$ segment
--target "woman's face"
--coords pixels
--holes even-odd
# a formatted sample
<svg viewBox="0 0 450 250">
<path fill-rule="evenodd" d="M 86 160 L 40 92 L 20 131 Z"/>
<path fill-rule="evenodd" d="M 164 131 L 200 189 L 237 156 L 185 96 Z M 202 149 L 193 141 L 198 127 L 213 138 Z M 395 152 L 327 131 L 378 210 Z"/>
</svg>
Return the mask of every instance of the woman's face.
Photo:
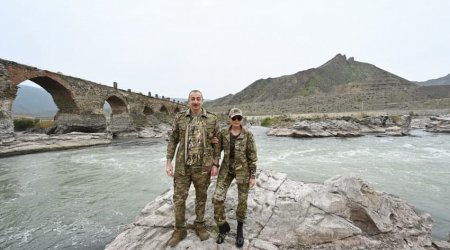
<svg viewBox="0 0 450 250">
<path fill-rule="evenodd" d="M 238 126 L 241 125 L 241 120 L 242 122 L 243 117 L 239 115 L 237 115 L 231 118 L 230 119 L 230 124 L 234 126 Z"/>
</svg>

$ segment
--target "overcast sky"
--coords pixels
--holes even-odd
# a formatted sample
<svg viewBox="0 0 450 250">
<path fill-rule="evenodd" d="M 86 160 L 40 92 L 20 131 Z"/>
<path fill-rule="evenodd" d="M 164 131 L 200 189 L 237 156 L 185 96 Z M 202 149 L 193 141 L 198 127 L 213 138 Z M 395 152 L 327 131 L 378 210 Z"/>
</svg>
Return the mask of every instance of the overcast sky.
<svg viewBox="0 0 450 250">
<path fill-rule="evenodd" d="M 207 99 L 215 99 L 230 93 L 236 93 L 258 79 L 291 74 L 321 65 L 339 53 L 355 57 L 355 60 L 370 63 L 409 80 L 423 81 L 444 76 L 450 73 L 450 1 L 446 0 L 290 0 L 181 0 L 177 1 L 165 0 L 158 1 L 114 0 L 0 0 L 0 58 L 109 85 L 116 81 L 120 88 L 146 93 L 150 92 L 172 97 L 186 97 L 190 89 L 201 89 Z"/>
</svg>

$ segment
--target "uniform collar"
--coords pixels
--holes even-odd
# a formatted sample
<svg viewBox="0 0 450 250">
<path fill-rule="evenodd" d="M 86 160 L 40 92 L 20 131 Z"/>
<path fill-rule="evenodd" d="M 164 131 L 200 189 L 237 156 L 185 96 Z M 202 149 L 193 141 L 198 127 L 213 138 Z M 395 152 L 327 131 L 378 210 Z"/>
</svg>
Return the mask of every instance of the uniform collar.
<svg viewBox="0 0 450 250">
<path fill-rule="evenodd" d="M 245 129 L 242 125 L 240 125 L 241 127 L 241 131 L 238 137 L 236 138 L 238 139 L 242 139 L 244 136 L 246 130 Z M 230 135 L 231 133 L 231 124 L 228 129 L 228 136 L 232 136 Z"/>
<path fill-rule="evenodd" d="M 206 109 L 202 108 L 201 115 L 205 117 L 207 117 L 207 114 Z M 191 114 L 191 110 L 190 108 L 186 110 L 185 115 L 186 116 L 192 116 Z"/>
</svg>

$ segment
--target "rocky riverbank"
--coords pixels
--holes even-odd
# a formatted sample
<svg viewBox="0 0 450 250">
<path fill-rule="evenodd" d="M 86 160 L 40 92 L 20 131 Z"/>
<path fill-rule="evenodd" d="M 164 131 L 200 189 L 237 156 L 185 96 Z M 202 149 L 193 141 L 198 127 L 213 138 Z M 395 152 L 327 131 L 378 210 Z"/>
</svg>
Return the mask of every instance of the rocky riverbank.
<svg viewBox="0 0 450 250">
<path fill-rule="evenodd" d="M 372 134 L 392 136 L 403 136 L 408 135 L 411 127 L 411 116 L 407 115 L 401 116 L 371 116 L 360 118 L 352 117 L 348 116 L 330 119 L 327 117 L 316 119 L 310 119 L 280 123 L 280 125 L 273 127 L 268 131 L 267 135 L 272 136 L 307 137 L 305 138 L 316 137 L 349 137 L 362 136 L 368 134 Z"/>
<path fill-rule="evenodd" d="M 73 132 L 67 134 L 57 135 L 35 134 L 16 134 L 6 142 L 6 140 L 0 144 L 0 157 L 41 152 L 50 151 L 62 150 L 83 147 L 110 144 L 112 139 L 110 135 L 106 133 L 87 133 Z"/>
<path fill-rule="evenodd" d="M 167 138 L 168 136 L 169 131 L 171 130 L 171 126 L 167 124 L 163 123 L 161 123 L 154 126 L 145 127 L 137 131 L 116 133 L 116 137 L 119 138 Z"/>
<path fill-rule="evenodd" d="M 259 171 L 257 177 L 257 186 L 250 191 L 248 201 L 248 218 L 244 227 L 245 243 L 243 249 L 437 249 L 436 245 L 445 246 L 449 242 L 432 242 L 431 233 L 433 221 L 429 214 L 419 214 L 413 206 L 393 195 L 377 191 L 364 181 L 356 178 L 337 176 L 326 181 L 322 184 L 297 182 L 288 179 L 286 174 L 267 171 Z M 126 226 L 125 230 L 106 246 L 106 250 L 127 249 L 166 249 L 165 243 L 170 238 L 174 223 L 172 196 L 173 188 L 146 205 L 134 223 Z M 194 219 L 195 195 L 193 188 L 190 189 L 187 204 L 186 214 L 190 229 L 186 238 L 175 249 L 234 249 L 236 230 L 235 210 L 237 199 L 237 188 L 234 181 L 231 185 L 226 203 L 227 216 L 232 229 L 222 246 L 215 243 L 217 231 L 213 218 L 213 211 L 211 200 L 215 186 L 214 180 L 208 190 L 208 198 L 206 216 L 206 223 L 211 238 L 205 241 L 200 241 L 191 228 Z"/>
<path fill-rule="evenodd" d="M 55 134 L 49 135 L 41 133 L 19 133 L 11 134 L 11 136 L 0 139 L 0 157 L 5 157 L 9 156 L 33 153 L 51 151 L 64 150 L 68 149 L 92 146 L 110 144 L 113 139 L 111 133 L 90 133 L 73 132 L 65 134 Z M 166 138 L 171 127 L 166 124 L 162 123 L 152 127 L 146 127 L 138 131 L 121 133 L 117 134 L 117 138 Z"/>
<path fill-rule="evenodd" d="M 437 117 L 430 117 L 430 122 L 426 124 L 425 129 L 425 130 L 429 132 L 440 133 L 450 133 L 450 116 L 441 116 Z"/>
</svg>

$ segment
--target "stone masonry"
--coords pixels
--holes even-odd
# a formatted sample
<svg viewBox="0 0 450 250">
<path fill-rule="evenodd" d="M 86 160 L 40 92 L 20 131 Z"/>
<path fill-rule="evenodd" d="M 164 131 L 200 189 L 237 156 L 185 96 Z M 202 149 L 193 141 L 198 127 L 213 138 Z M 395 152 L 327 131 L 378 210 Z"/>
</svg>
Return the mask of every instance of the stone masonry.
<svg viewBox="0 0 450 250">
<path fill-rule="evenodd" d="M 118 89 L 116 83 L 112 86 L 107 86 L 86 80 L 44 70 L 10 61 L 0 59 L 0 140 L 5 140 L 14 136 L 13 120 L 11 110 L 13 102 L 17 94 L 18 85 L 27 79 L 43 87 L 53 98 L 59 110 L 54 118 L 56 126 L 53 133 L 65 133 L 74 131 L 85 132 L 101 132 L 107 129 L 107 122 L 103 112 L 103 106 L 106 100 L 110 105 L 113 113 L 108 128 L 112 133 L 130 131 L 143 126 L 152 116 L 164 119 L 177 112 L 186 108 L 184 104 L 173 101 L 168 98 L 160 98 L 156 96 L 146 95 Z"/>
</svg>

